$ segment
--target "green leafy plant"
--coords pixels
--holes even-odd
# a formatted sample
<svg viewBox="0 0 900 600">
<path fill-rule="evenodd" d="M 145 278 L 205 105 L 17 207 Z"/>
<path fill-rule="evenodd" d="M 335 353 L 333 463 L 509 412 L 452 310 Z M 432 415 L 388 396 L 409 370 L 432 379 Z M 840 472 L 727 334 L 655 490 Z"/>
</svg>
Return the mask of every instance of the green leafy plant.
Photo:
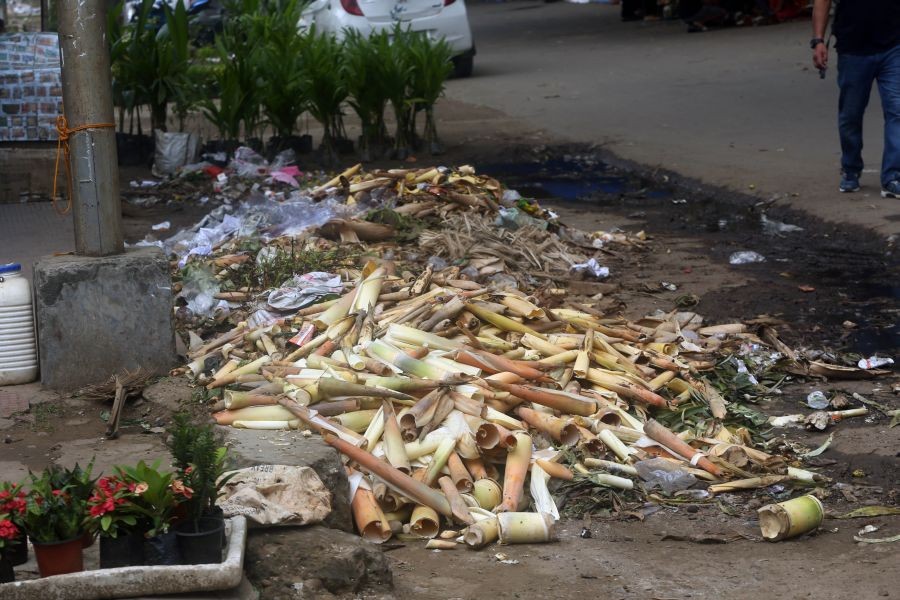
<svg viewBox="0 0 900 600">
<path fill-rule="evenodd" d="M 383 76 L 383 70 L 393 68 L 393 65 L 385 65 L 382 58 L 385 49 L 390 47 L 390 38 L 385 30 L 367 37 L 356 30 L 349 29 L 345 32 L 344 43 L 344 59 L 342 65 L 342 75 L 348 95 L 348 102 L 360 120 L 362 130 L 358 147 L 362 160 L 367 161 L 373 159 L 373 153 L 381 153 L 387 141 L 387 131 L 384 119 L 384 114 L 392 91 L 387 86 L 389 80 Z"/>
<path fill-rule="evenodd" d="M 390 37 L 377 37 L 372 40 L 372 46 L 381 65 L 380 76 L 384 86 L 388 93 L 388 98 L 396 123 L 396 131 L 394 141 L 394 153 L 397 159 L 405 159 L 412 148 L 413 140 L 410 136 L 411 131 L 408 89 L 412 76 L 412 67 L 409 62 L 407 53 L 404 49 L 409 32 L 397 24 L 391 32 Z"/>
<path fill-rule="evenodd" d="M 226 475 L 227 449 L 219 444 L 213 427 L 209 424 L 194 424 L 187 413 L 180 413 L 173 418 L 173 425 L 168 429 L 169 437 L 168 444 L 178 473 L 194 493 L 186 503 L 187 512 L 190 519 L 196 523 L 200 518 L 209 514 L 214 510 L 216 501 L 230 476 Z"/>
<path fill-rule="evenodd" d="M 122 477 L 114 476 L 110 476 L 99 479 L 93 492 L 87 503 L 88 512 L 85 522 L 85 526 L 89 531 L 96 532 L 105 537 L 115 538 L 124 533 L 130 533 L 141 529 L 141 523 L 145 521 L 135 504 L 144 490 L 145 483 L 139 484 L 125 481 Z"/>
<path fill-rule="evenodd" d="M 192 498 L 194 491 L 181 480 L 176 478 L 174 472 L 163 472 L 159 470 L 160 461 L 156 461 L 151 465 L 147 465 L 143 460 L 134 466 L 116 466 L 116 474 L 127 483 L 134 483 L 137 497 L 134 501 L 135 511 L 147 520 L 149 527 L 145 537 L 152 537 L 165 533 L 169 530 L 176 507 Z"/>
<path fill-rule="evenodd" d="M 453 53 L 451 46 L 443 39 L 433 40 L 423 33 L 417 32 L 409 32 L 405 35 L 404 52 L 410 75 L 410 79 L 407 90 L 407 107 L 410 112 L 409 123 L 411 127 L 410 136 L 412 140 L 416 139 L 415 123 L 417 112 L 424 111 L 425 117 L 423 140 L 433 154 L 440 153 L 442 149 L 438 138 L 434 113 L 434 106 L 443 93 L 445 83 L 453 71 L 452 59 Z"/>
<path fill-rule="evenodd" d="M 47 468 L 40 476 L 30 473 L 29 491 L 26 501 L 26 510 L 23 519 L 25 528 L 29 536 L 37 543 L 48 543 L 72 540 L 82 535 L 85 510 L 85 502 L 77 498 L 68 487 L 58 488 L 53 483 L 53 473 Z"/>
<path fill-rule="evenodd" d="M 260 86 L 260 100 L 265 120 L 282 139 L 292 136 L 296 130 L 298 120 L 307 107 L 307 100 L 304 94 L 306 73 L 303 62 L 305 37 L 298 31 L 297 25 L 307 0 L 286 0 L 281 3 L 271 3 L 267 11 L 256 17 L 260 41 L 253 57 Z"/>
<path fill-rule="evenodd" d="M 324 131 L 321 146 L 321 151 L 327 161 L 335 162 L 337 158 L 336 145 L 337 140 L 345 136 L 342 117 L 342 104 L 348 95 L 340 72 L 343 59 L 342 45 L 331 33 L 319 32 L 312 27 L 304 44 L 302 55 L 306 76 L 303 80 L 302 88 L 309 104 L 309 112 L 322 126 Z"/>
</svg>

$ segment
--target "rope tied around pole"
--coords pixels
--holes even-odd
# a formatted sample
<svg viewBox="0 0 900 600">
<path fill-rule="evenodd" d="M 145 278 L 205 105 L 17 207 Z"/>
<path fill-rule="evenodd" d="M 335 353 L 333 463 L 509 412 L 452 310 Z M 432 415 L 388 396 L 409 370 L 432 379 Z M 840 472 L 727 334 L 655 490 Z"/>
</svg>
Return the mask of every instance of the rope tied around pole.
<svg viewBox="0 0 900 600">
<path fill-rule="evenodd" d="M 53 184 L 52 201 L 54 208 L 58 214 L 63 215 L 68 214 L 72 208 L 71 195 L 71 191 L 73 186 L 70 159 L 69 138 L 72 134 L 91 129 L 112 128 L 116 127 L 114 123 L 99 123 L 87 124 L 72 128 L 68 127 L 67 121 L 65 116 L 59 115 L 56 122 L 56 127 L 58 134 L 58 143 Z M 57 183 L 59 171 L 59 166 L 61 154 L 65 156 L 65 166 L 67 178 L 67 187 L 66 204 L 64 209 L 60 210 L 57 204 Z"/>
</svg>

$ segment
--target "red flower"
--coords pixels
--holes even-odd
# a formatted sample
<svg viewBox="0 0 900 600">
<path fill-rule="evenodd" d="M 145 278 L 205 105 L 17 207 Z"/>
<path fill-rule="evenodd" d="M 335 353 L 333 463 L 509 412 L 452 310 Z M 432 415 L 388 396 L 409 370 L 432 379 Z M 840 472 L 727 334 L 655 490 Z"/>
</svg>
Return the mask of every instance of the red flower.
<svg viewBox="0 0 900 600">
<path fill-rule="evenodd" d="M 90 507 L 90 515 L 93 517 L 99 517 L 104 514 L 103 505 L 95 505 Z"/>
<path fill-rule="evenodd" d="M 0 539 L 10 540 L 18 537 L 19 533 L 18 528 L 8 519 L 0 520 Z"/>
<path fill-rule="evenodd" d="M 12 496 L 10 492 L 6 490 L 2 490 L 4 491 L 0 491 L 0 501 L 4 501 L 8 499 Z"/>
</svg>

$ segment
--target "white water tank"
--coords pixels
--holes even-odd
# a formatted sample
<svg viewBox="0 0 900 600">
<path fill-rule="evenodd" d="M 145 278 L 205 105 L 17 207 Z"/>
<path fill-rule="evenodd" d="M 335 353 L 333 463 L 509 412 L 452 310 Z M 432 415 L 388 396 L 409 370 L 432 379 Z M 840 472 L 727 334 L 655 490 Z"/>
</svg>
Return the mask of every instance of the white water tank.
<svg viewBox="0 0 900 600">
<path fill-rule="evenodd" d="M 27 383 L 35 380 L 38 373 L 38 360 L 31 287 L 30 283 L 21 275 L 21 265 L 14 263 L 0 265 L 0 386 Z"/>
</svg>

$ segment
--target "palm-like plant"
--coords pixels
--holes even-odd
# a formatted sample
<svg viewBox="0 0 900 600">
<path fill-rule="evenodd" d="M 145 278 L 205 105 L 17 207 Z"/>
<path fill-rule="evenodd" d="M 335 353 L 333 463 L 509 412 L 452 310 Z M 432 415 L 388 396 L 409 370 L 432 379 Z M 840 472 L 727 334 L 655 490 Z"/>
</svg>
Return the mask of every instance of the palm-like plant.
<svg viewBox="0 0 900 600">
<path fill-rule="evenodd" d="M 410 71 L 410 79 L 408 87 L 408 109 L 411 113 L 409 118 L 411 139 L 416 140 L 416 114 L 424 110 L 425 118 L 423 140 L 429 147 L 432 154 L 440 153 L 442 149 L 438 138 L 434 113 L 434 106 L 443 93 L 445 83 L 453 70 L 452 60 L 453 52 L 449 44 L 443 39 L 433 40 L 422 33 L 410 32 L 406 37 L 404 47 L 406 58 Z"/>
<path fill-rule="evenodd" d="M 388 96 L 396 122 L 396 130 L 394 150 L 396 157 L 402 160 L 408 155 L 413 141 L 410 137 L 410 112 L 408 106 L 408 89 L 412 76 L 410 63 L 405 49 L 406 39 L 410 34 L 398 24 L 393 27 L 390 37 L 383 36 L 372 39 L 374 52 L 378 57 L 381 67 L 379 71 L 384 87 L 388 92 Z"/>
<path fill-rule="evenodd" d="M 342 116 L 342 104 L 348 95 L 341 72 L 342 57 L 342 45 L 331 33 L 319 32 L 312 27 L 303 46 L 302 57 L 306 76 L 302 82 L 302 88 L 309 104 L 309 112 L 324 127 L 321 150 L 326 160 L 330 162 L 336 162 L 336 140 L 344 136 Z"/>
<path fill-rule="evenodd" d="M 343 80 L 348 93 L 348 102 L 360 119 L 362 131 L 359 141 L 359 150 L 363 161 L 372 160 L 372 153 L 380 153 L 386 144 L 387 136 L 384 115 L 391 92 L 383 75 L 382 55 L 380 49 L 389 47 L 390 39 L 387 33 L 383 32 L 366 37 L 356 30 L 346 30 L 344 42 Z"/>
</svg>

